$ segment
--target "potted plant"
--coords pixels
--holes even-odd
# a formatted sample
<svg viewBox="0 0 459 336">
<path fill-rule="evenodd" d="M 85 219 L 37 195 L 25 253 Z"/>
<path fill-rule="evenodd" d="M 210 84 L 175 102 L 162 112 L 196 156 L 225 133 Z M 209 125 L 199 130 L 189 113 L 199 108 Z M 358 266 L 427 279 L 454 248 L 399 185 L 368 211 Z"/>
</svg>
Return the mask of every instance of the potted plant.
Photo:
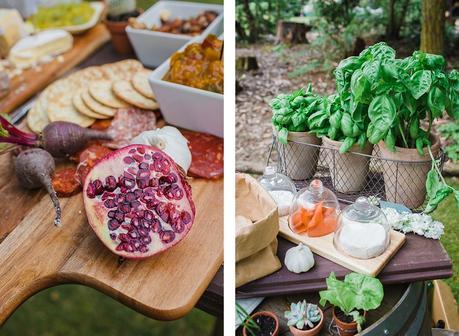
<svg viewBox="0 0 459 336">
<path fill-rule="evenodd" d="M 279 321 L 277 317 L 274 313 L 267 311 L 261 311 L 254 314 L 251 317 L 244 308 L 236 302 L 236 311 L 237 315 L 243 323 L 242 322 L 243 327 L 242 332 L 244 336 L 277 336 L 279 332 Z"/>
<path fill-rule="evenodd" d="M 111 35 L 112 43 L 115 50 L 121 54 L 129 54 L 133 52 L 133 50 L 127 35 L 125 28 L 127 27 L 129 18 L 136 17 L 140 14 L 140 11 L 136 9 L 136 0 L 106 0 L 107 6 L 107 15 L 104 22 Z"/>
<path fill-rule="evenodd" d="M 380 281 L 376 278 L 357 273 L 350 273 L 345 276 L 344 281 L 338 280 L 333 271 L 326 280 L 327 289 L 319 292 L 320 298 L 320 304 L 323 306 L 328 302 L 334 306 L 333 311 L 333 319 L 337 327 L 340 336 L 351 336 L 361 331 L 366 317 L 367 311 L 375 309 L 379 307 L 382 301 L 384 294 L 383 287 Z"/>
<path fill-rule="evenodd" d="M 370 156 L 374 147 L 367 140 L 365 129 L 369 121 L 361 109 L 357 109 L 351 112 L 344 108 L 345 102 L 337 93 L 324 98 L 321 113 L 316 115 L 310 119 L 310 127 L 312 131 L 321 136 L 325 147 L 329 148 L 325 159 L 329 168 L 331 177 L 335 190 L 344 193 L 353 193 L 361 191 L 365 185 L 369 167 Z"/>
<path fill-rule="evenodd" d="M 324 323 L 324 319 L 322 310 L 315 304 L 308 303 L 304 300 L 297 303 L 291 303 L 290 311 L 286 311 L 284 314 L 285 318 L 288 320 L 287 324 L 291 332 L 295 336 L 314 336 L 319 334 L 322 328 Z"/>
<path fill-rule="evenodd" d="M 275 134 L 280 144 L 282 144 L 285 151 L 286 174 L 291 178 L 295 180 L 303 180 L 312 178 L 315 173 L 319 156 L 319 147 L 321 140 L 317 137 L 315 133 L 310 132 L 308 120 L 316 113 L 320 110 L 322 98 L 312 93 L 312 87 L 310 83 L 305 91 L 303 88 L 290 94 L 282 94 L 273 99 L 270 105 L 272 109 L 273 113 L 272 121 Z"/>
<path fill-rule="evenodd" d="M 445 110 L 455 119 L 459 119 L 459 73 L 454 70 L 449 73 L 444 72 L 445 61 L 442 56 L 415 51 L 411 56 L 404 59 L 396 59 L 394 50 L 382 41 L 366 49 L 358 56 L 349 57 L 341 62 L 335 70 L 335 75 L 338 92 L 348 111 L 359 111 L 368 116 L 369 122 L 366 128 L 366 135 L 370 143 L 378 144 L 380 155 L 383 159 L 382 164 L 387 200 L 403 204 L 410 208 L 417 208 L 423 204 L 427 194 L 429 202 L 426 211 L 432 211 L 441 200 L 455 190 L 445 184 L 441 176 L 437 161 L 440 148 L 439 138 L 432 133 L 432 125 L 434 120 L 441 117 Z M 429 188 L 428 175 L 433 180 L 442 181 L 434 188 Z"/>
</svg>

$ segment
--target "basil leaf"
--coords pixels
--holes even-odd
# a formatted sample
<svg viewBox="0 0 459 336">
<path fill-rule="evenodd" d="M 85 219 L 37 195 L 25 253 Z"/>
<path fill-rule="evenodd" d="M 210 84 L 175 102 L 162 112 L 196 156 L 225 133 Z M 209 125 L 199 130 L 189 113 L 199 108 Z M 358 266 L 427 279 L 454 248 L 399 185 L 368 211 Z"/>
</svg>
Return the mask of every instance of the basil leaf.
<svg viewBox="0 0 459 336">
<path fill-rule="evenodd" d="M 433 212 L 438 206 L 453 190 L 448 186 L 444 184 L 442 184 L 436 191 L 433 197 L 429 197 L 428 203 L 424 211 L 427 214 Z"/>
<path fill-rule="evenodd" d="M 348 137 L 352 137 L 353 131 L 353 122 L 351 117 L 348 113 L 344 113 L 341 119 L 341 129 L 344 135 Z"/>
<path fill-rule="evenodd" d="M 416 100 L 418 99 L 427 92 L 428 92 L 432 83 L 432 78 L 431 71 L 427 70 L 420 70 L 418 71 L 417 71 L 412 75 L 410 79 L 409 85 L 408 87 L 412 95 Z"/>
<path fill-rule="evenodd" d="M 374 125 L 374 129 L 371 135 L 367 133 L 370 142 L 374 144 L 378 142 L 384 137 L 386 133 L 393 124 L 396 116 L 396 108 L 392 98 L 385 95 L 375 97 L 371 102 L 368 110 L 368 114 L 372 124 Z"/>
<path fill-rule="evenodd" d="M 361 150 L 363 150 L 365 147 L 367 138 L 365 133 L 362 133 L 358 138 L 357 142 Z"/>
<path fill-rule="evenodd" d="M 350 149 L 355 143 L 355 139 L 350 137 L 346 137 L 343 142 L 341 146 L 340 147 L 339 152 L 342 154 L 348 152 Z"/>
<path fill-rule="evenodd" d="M 436 171 L 433 167 L 428 173 L 427 175 L 426 182 L 426 189 L 427 195 L 429 198 L 433 197 L 436 193 L 440 186 L 440 180 Z"/>
<path fill-rule="evenodd" d="M 417 138 L 416 141 L 416 147 L 419 155 L 424 156 L 424 152 L 423 148 L 424 146 L 424 142 L 422 138 Z"/>
<path fill-rule="evenodd" d="M 351 82 L 350 87 L 352 92 L 354 96 L 354 100 L 357 102 L 364 102 L 368 100 L 369 96 L 370 84 L 366 78 L 363 74 L 361 70 L 356 70 L 353 74 L 351 78 Z"/>
<path fill-rule="evenodd" d="M 330 125 L 335 128 L 340 128 L 341 126 L 341 121 L 343 114 L 341 111 L 338 111 L 334 113 L 330 116 Z"/>
<path fill-rule="evenodd" d="M 420 126 L 418 117 L 417 119 L 415 116 L 411 121 L 409 127 L 410 138 L 415 139 L 418 137 L 419 133 Z"/>
<path fill-rule="evenodd" d="M 435 86 L 433 86 L 428 95 L 427 103 L 429 108 L 432 113 L 433 118 L 437 118 L 441 117 L 446 107 L 446 95 L 444 91 L 439 88 Z"/>
<path fill-rule="evenodd" d="M 389 129 L 387 133 L 384 141 L 387 147 L 390 151 L 395 152 L 396 150 L 395 146 L 396 140 L 395 136 L 391 129 Z"/>
<path fill-rule="evenodd" d="M 287 144 L 288 142 L 287 140 L 288 136 L 288 132 L 287 128 L 283 127 L 278 133 L 278 138 L 279 142 L 283 144 Z"/>
</svg>

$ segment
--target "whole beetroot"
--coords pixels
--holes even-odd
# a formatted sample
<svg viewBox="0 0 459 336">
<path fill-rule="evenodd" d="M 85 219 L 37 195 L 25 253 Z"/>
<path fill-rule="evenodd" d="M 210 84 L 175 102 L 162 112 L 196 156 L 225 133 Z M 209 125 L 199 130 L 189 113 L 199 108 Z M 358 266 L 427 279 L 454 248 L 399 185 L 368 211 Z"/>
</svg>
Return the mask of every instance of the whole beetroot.
<svg viewBox="0 0 459 336">
<path fill-rule="evenodd" d="M 53 157 L 45 150 L 38 148 L 33 148 L 21 152 L 17 157 L 15 163 L 15 169 L 16 175 L 21 186 L 27 189 L 35 189 L 45 187 L 53 202 L 56 214 L 54 223 L 57 227 L 61 225 L 61 207 L 57 196 L 52 184 L 51 176 L 54 174 L 55 164 Z"/>
<path fill-rule="evenodd" d="M 55 157 L 67 157 L 72 155 L 84 148 L 88 141 L 93 140 L 112 140 L 112 137 L 105 132 L 84 128 L 76 124 L 69 122 L 59 121 L 48 124 L 39 136 L 21 131 L 0 115 L 0 122 L 3 129 L 7 132 L 7 136 L 0 136 L 0 142 L 4 142 L 18 144 L 26 146 L 39 147 L 43 148 Z"/>
</svg>

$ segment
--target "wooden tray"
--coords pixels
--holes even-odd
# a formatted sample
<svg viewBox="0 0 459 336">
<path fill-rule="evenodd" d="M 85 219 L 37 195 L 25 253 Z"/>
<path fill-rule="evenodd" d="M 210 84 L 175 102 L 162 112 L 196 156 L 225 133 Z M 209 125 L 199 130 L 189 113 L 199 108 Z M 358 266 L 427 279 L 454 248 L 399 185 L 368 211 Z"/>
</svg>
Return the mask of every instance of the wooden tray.
<svg viewBox="0 0 459 336">
<path fill-rule="evenodd" d="M 50 62 L 39 66 L 41 67 L 27 69 L 21 74 L 13 78 L 10 84 L 10 90 L 7 96 L 0 100 L 0 111 L 3 113 L 10 113 L 25 102 L 35 94 L 43 89 L 50 83 L 83 61 L 97 49 L 104 44 L 110 39 L 110 35 L 104 24 L 100 23 L 85 33 L 74 37 L 74 44 L 72 49 L 62 55 L 62 61 L 58 61 L 57 58 Z"/>
<path fill-rule="evenodd" d="M 288 224 L 288 216 L 284 216 L 279 219 L 279 234 L 286 239 L 297 244 L 301 242 L 309 247 L 314 253 L 345 267 L 353 271 L 365 274 L 372 276 L 376 276 L 401 247 L 405 241 L 405 235 L 391 229 L 391 240 L 390 244 L 384 253 L 377 257 L 365 260 L 351 257 L 340 252 L 336 249 L 333 243 L 333 233 L 322 237 L 313 238 L 306 235 L 297 234 L 291 231 Z"/>
<path fill-rule="evenodd" d="M 384 284 L 396 284 L 452 277 L 452 264 L 451 260 L 441 244 L 438 240 L 428 239 L 412 234 L 407 234 L 405 244 L 383 269 L 377 278 Z M 283 265 L 280 270 L 270 275 L 239 287 L 236 291 L 237 298 L 283 295 L 318 291 L 326 288 L 325 279 L 333 270 L 340 279 L 351 271 L 350 270 L 318 255 L 314 255 L 315 265 L 310 271 L 299 274 L 289 272 L 283 263 L 286 251 L 296 244 L 279 237 L 278 253 L 277 254 Z"/>
<path fill-rule="evenodd" d="M 0 244 L 0 324 L 24 301 L 39 290 L 62 283 L 81 283 L 98 289 L 138 311 L 154 318 L 167 320 L 179 318 L 192 309 L 214 276 L 223 261 L 223 180 L 211 182 L 201 179 L 196 179 L 191 182 L 197 210 L 196 222 L 188 235 L 180 244 L 164 253 L 142 261 L 125 261 L 119 265 L 118 257 L 110 252 L 98 239 L 87 222 L 81 193 L 71 198 L 61 198 L 63 228 L 57 228 L 53 226 L 54 211 L 49 196 L 42 191 L 28 192 L 20 188 L 13 174 L 10 159 L 3 156 L 0 165 L 0 182 L 2 186 L 0 193 L 0 202 L 2 206 L 0 216 L 0 235 L 3 239 Z"/>
</svg>

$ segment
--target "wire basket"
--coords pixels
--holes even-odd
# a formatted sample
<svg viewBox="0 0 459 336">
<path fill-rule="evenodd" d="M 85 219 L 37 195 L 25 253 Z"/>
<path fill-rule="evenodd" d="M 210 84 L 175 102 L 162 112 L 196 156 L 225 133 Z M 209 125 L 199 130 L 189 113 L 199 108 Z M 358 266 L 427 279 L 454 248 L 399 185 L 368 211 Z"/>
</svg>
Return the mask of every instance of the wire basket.
<svg viewBox="0 0 459 336">
<path fill-rule="evenodd" d="M 339 201 L 346 203 L 352 203 L 360 196 L 373 196 L 385 201 L 402 204 L 414 211 L 422 211 L 425 207 L 426 190 L 425 185 L 426 177 L 432 163 L 430 159 L 416 162 L 399 160 L 392 160 L 381 157 L 381 149 L 376 145 L 365 154 L 357 152 L 349 152 L 341 155 L 338 149 L 323 144 L 317 145 L 295 140 L 289 140 L 287 144 L 281 144 L 274 135 L 268 158 L 268 165 L 273 161 L 277 161 L 277 170 L 293 179 L 296 187 L 300 189 L 307 186 L 312 179 L 320 179 L 325 186 L 335 192 Z M 445 158 L 444 154 L 440 151 L 439 156 L 441 170 Z"/>
</svg>

